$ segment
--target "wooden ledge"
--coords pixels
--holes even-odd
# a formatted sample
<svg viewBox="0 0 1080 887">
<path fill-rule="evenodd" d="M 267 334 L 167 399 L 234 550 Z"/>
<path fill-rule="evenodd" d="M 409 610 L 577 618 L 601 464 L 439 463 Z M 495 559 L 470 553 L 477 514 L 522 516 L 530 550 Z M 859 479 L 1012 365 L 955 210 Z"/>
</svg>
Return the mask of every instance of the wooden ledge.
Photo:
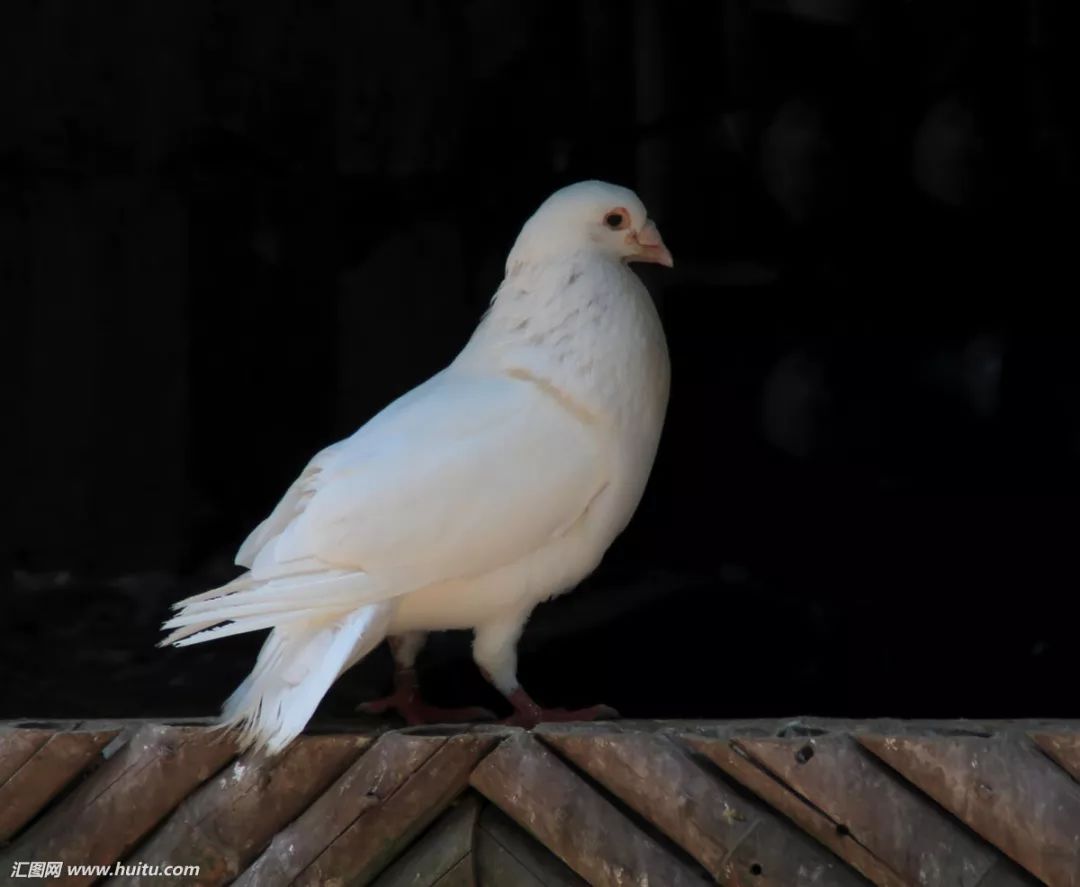
<svg viewBox="0 0 1080 887">
<path fill-rule="evenodd" d="M 334 884 L 423 885 L 650 884 L 811 885 L 1049 885 L 1080 887 L 1080 723 L 1065 721 L 861 721 L 792 718 L 742 721 L 639 721 L 546 725 L 531 731 L 488 725 L 399 729 L 322 722 L 275 759 L 238 756 L 230 738 L 207 721 L 0 721 L 0 872 L 33 862 L 100 865 L 197 866 L 199 872 L 154 878 L 134 873 L 103 879 L 109 884 Z M 98 874 L 53 878 L 65 885 L 102 882 Z"/>
</svg>

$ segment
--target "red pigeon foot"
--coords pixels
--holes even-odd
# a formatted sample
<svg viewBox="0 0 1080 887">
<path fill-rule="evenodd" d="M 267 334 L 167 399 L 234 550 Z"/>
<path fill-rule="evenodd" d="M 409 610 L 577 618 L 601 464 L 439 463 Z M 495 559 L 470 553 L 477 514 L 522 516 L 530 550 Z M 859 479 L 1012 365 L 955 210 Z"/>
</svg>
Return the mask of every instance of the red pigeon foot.
<svg viewBox="0 0 1080 887">
<path fill-rule="evenodd" d="M 406 696 L 398 691 L 384 698 L 361 704 L 357 710 L 367 714 L 383 714 L 389 711 L 393 711 L 401 715 L 409 726 L 444 723 L 457 723 L 494 720 L 494 713 L 481 707 L 442 707 L 429 704 L 414 694 Z"/>
<path fill-rule="evenodd" d="M 415 670 L 411 669 L 400 669 L 395 674 L 395 689 L 393 693 L 381 699 L 361 704 L 356 710 L 369 714 L 382 714 L 392 710 L 401 715 L 409 726 L 443 723 L 458 723 L 494 719 L 494 714 L 486 709 L 479 707 L 462 707 L 448 708 L 431 705 L 425 702 L 419 694 Z"/>
<path fill-rule="evenodd" d="M 508 697 L 515 710 L 512 715 L 500 722 L 505 725 L 531 728 L 541 723 L 559 723 L 613 719 L 619 717 L 619 713 L 612 707 L 605 705 L 596 705 L 585 708 L 568 710 L 559 708 L 547 709 L 541 707 L 523 690 L 519 688 Z"/>
</svg>

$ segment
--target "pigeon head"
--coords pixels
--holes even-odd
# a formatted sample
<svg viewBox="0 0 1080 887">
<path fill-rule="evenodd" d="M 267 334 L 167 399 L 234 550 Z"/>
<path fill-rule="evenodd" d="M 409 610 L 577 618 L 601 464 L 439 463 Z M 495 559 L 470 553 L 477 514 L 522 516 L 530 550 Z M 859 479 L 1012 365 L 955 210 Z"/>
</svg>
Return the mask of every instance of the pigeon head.
<svg viewBox="0 0 1080 887">
<path fill-rule="evenodd" d="M 585 181 L 562 188 L 551 195 L 525 224 L 508 258 L 507 267 L 508 274 L 518 267 L 562 260 L 582 253 L 623 262 L 651 262 L 671 267 L 673 260 L 653 222 L 649 220 L 644 205 L 634 192 L 626 188 L 599 181 Z"/>
</svg>

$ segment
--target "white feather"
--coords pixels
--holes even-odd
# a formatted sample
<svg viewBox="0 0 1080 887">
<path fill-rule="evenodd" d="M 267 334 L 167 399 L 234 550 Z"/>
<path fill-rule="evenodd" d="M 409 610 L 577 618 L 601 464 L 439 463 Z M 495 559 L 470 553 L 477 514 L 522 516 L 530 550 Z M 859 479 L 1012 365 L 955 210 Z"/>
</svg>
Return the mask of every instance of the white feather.
<svg viewBox="0 0 1080 887">
<path fill-rule="evenodd" d="M 392 632 L 492 625 L 504 635 L 476 647 L 498 651 L 495 680 L 504 689 L 514 684 L 512 647 L 534 603 L 572 586 L 592 569 L 635 509 L 652 464 L 667 402 L 668 364 L 662 331 L 648 293 L 624 263 L 625 232 L 599 228 L 605 209 L 616 205 L 645 224 L 645 210 L 631 191 L 590 182 L 555 195 L 526 225 L 508 261 L 508 275 L 472 339 L 453 364 L 393 403 L 347 439 L 324 449 L 310 462 L 267 519 L 246 538 L 235 559 L 249 571 L 231 583 L 182 601 L 165 627 L 174 630 L 163 642 L 185 645 L 272 628 L 252 672 L 225 704 L 225 722 L 239 727 L 244 741 L 276 751 L 299 733 L 336 677 Z"/>
<path fill-rule="evenodd" d="M 251 674 L 226 702 L 223 715 L 224 725 L 240 727 L 239 743 L 242 748 L 251 747 L 274 754 L 280 751 L 301 731 L 332 684 L 351 662 L 353 657 L 366 655 L 383 639 L 391 608 L 382 605 L 358 608 L 336 620 L 319 622 L 299 620 L 286 622 L 272 631 Z"/>
</svg>

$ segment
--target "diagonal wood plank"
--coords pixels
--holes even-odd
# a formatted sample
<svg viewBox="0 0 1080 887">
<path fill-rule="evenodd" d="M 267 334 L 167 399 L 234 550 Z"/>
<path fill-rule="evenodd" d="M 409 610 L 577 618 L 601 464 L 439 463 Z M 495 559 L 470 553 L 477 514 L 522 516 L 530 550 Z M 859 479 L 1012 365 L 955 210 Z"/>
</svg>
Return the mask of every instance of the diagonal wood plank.
<svg viewBox="0 0 1080 887">
<path fill-rule="evenodd" d="M 828 817 L 789 790 L 747 757 L 731 739 L 692 735 L 682 738 L 687 744 L 717 765 L 731 778 L 741 784 L 846 861 L 867 879 L 880 887 L 905 887 L 904 881 L 864 847 L 838 831 Z M 794 882 L 799 871 L 788 863 L 792 838 L 783 838 L 780 832 L 759 834 L 756 829 L 739 849 L 739 853 L 745 853 L 749 844 L 756 861 L 751 863 L 753 874 L 773 879 L 769 883 L 779 886 Z M 777 864 L 788 867 L 786 871 L 776 872 Z M 761 860 L 769 860 L 768 866 Z"/>
<path fill-rule="evenodd" d="M 1037 732 L 1030 735 L 1034 742 L 1059 765 L 1072 775 L 1075 780 L 1080 781 L 1080 733 Z"/>
<path fill-rule="evenodd" d="M 30 728 L 23 728 L 15 726 L 0 727 L 0 784 L 4 783 L 38 751 L 57 731 L 52 729 Z"/>
<path fill-rule="evenodd" d="M 413 845 L 409 848 L 373 882 L 373 887 L 445 887 L 450 883 L 477 886 L 473 859 L 474 841 L 482 801 L 473 793 L 455 804 Z"/>
<path fill-rule="evenodd" d="M 472 773 L 472 785 L 512 817 L 592 885 L 662 884 L 668 887 L 708 884 L 704 876 L 669 853 L 531 735 L 523 733 L 506 738 Z"/>
<path fill-rule="evenodd" d="M 857 844 L 865 847 L 905 883 L 930 887 L 973 887 L 983 884 L 992 867 L 1002 866 L 999 883 L 1031 884 L 1030 878 L 1017 870 L 1012 863 L 922 796 L 862 748 L 851 736 L 835 734 L 817 737 L 787 739 L 738 737 L 735 746 L 825 814 L 831 822 L 831 833 L 848 834 L 852 840 L 839 843 L 838 852 L 845 853 Z"/>
<path fill-rule="evenodd" d="M 979 883 L 978 887 L 1016 887 L 1021 883 L 1027 887 L 1040 887 L 1043 882 L 1031 875 L 1009 859 L 1008 864 L 996 864 Z"/>
<path fill-rule="evenodd" d="M 549 728 L 538 735 L 685 849 L 723 885 L 743 884 L 755 861 L 744 857 L 753 844 L 743 843 L 755 831 L 773 829 L 789 833 L 787 861 L 783 866 L 770 866 L 770 875 L 761 883 L 808 884 L 859 884 L 860 879 L 814 842 L 803 837 L 776 816 L 748 800 L 700 767 L 679 744 L 661 733 L 621 733 L 609 728 Z"/>
<path fill-rule="evenodd" d="M 438 880 L 437 887 L 477 887 L 478 883 L 473 861 L 471 855 L 462 860 Z"/>
<path fill-rule="evenodd" d="M 100 752 L 119 732 L 118 728 L 112 730 L 58 733 L 51 736 L 0 785 L 0 842 L 8 841 L 79 775 L 92 764 L 102 760 Z"/>
<path fill-rule="evenodd" d="M 468 786 L 469 775 L 477 764 L 497 742 L 496 736 L 481 734 L 451 736 L 400 788 L 387 797 L 377 817 L 365 817 L 349 826 L 294 882 L 297 887 L 321 887 L 336 877 L 353 883 L 365 883 L 382 869 Z"/>
<path fill-rule="evenodd" d="M 256 887 L 274 876 L 287 883 L 294 879 L 355 821 L 378 809 L 384 799 L 398 789 L 411 776 L 418 771 L 445 742 L 443 738 L 390 733 L 380 737 L 366 754 L 355 763 L 292 823 L 278 834 L 253 864 L 241 874 L 235 884 Z"/>
<path fill-rule="evenodd" d="M 300 736 L 280 757 L 267 760 L 248 755 L 236 761 L 190 796 L 138 851 L 139 859 L 156 865 L 199 866 L 198 876 L 172 877 L 168 884 L 210 887 L 230 881 L 263 850 L 277 832 L 294 819 L 357 759 L 371 741 L 363 736 Z M 110 879 L 110 887 L 161 884 L 161 878 L 132 876 Z"/>
<path fill-rule="evenodd" d="M 588 887 L 583 880 L 534 838 L 518 826 L 498 808 L 489 804 L 482 812 L 477 832 L 475 854 L 481 887 Z"/>
<path fill-rule="evenodd" d="M 390 732 L 382 737 L 293 823 L 278 834 L 257 860 L 233 883 L 250 887 L 279 883 L 321 885 L 339 879 L 343 883 L 366 883 L 443 811 L 468 784 L 468 774 L 495 742 L 494 736 L 481 733 L 443 737 Z"/>
<path fill-rule="evenodd" d="M 928 737 L 860 735 L 859 741 L 882 760 L 1041 880 L 1056 887 L 1080 887 L 1080 786 L 1037 750 L 1013 735 Z"/>
<path fill-rule="evenodd" d="M 0 857 L 0 866 L 9 871 L 14 860 L 39 861 L 63 860 L 66 864 L 110 864 L 122 858 L 196 787 L 207 780 L 235 755 L 235 747 L 226 735 L 201 728 L 148 725 L 139 728 L 121 749 L 46 816 L 37 822 Z M 93 884 L 94 876 L 75 876 L 50 880 L 67 886 Z"/>
</svg>

